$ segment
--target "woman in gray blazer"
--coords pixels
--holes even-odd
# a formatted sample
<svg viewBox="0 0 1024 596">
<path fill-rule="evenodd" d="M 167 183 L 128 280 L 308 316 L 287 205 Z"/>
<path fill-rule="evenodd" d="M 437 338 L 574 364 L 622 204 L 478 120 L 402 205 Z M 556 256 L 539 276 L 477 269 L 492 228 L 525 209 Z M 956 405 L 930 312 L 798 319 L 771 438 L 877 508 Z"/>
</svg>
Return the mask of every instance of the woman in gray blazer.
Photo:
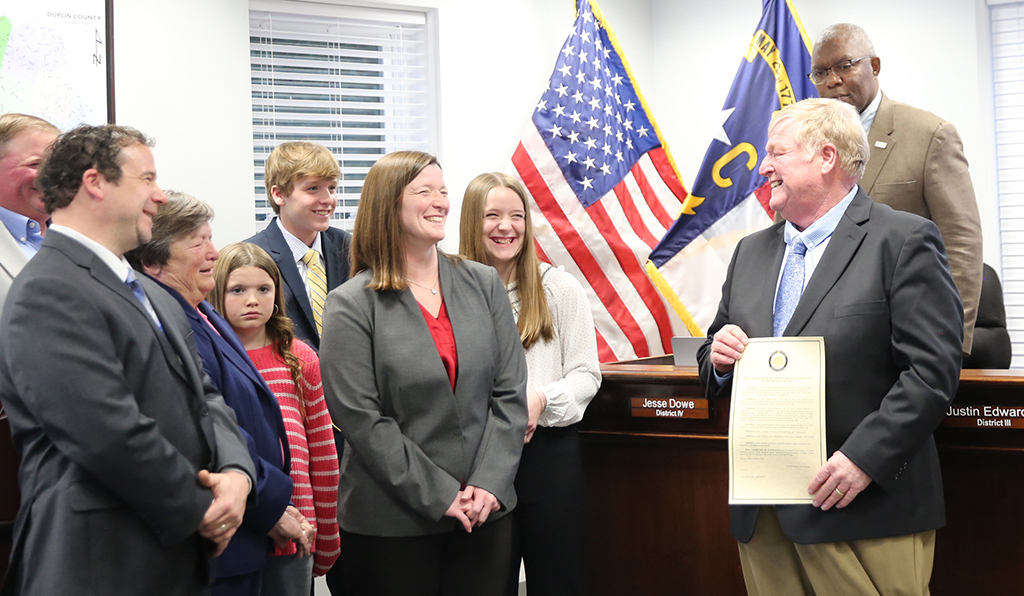
<svg viewBox="0 0 1024 596">
<path fill-rule="evenodd" d="M 327 296 L 320 356 L 324 387 L 330 413 L 347 438 L 338 494 L 342 547 L 341 564 L 346 595 L 502 595 L 510 561 L 511 531 L 507 514 L 516 504 L 514 484 L 527 422 L 525 358 L 504 286 L 493 268 L 442 253 L 436 246 L 443 237 L 449 202 L 440 167 L 434 157 L 420 152 L 396 152 L 383 157 L 370 169 L 363 188 L 351 246 L 352 278 Z"/>
</svg>

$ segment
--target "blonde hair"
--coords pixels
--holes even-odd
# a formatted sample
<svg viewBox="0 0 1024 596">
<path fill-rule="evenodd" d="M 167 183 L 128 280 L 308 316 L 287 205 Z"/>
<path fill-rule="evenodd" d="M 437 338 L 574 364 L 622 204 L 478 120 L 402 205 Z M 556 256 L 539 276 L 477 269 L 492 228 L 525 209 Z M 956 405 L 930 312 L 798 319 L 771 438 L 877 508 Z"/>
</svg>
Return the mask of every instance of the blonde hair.
<svg viewBox="0 0 1024 596">
<path fill-rule="evenodd" d="M 404 290 L 408 287 L 404 248 L 405 234 L 401 219 L 401 210 L 404 190 L 423 170 L 432 165 L 440 167 L 436 158 L 429 154 L 416 151 L 398 151 L 383 156 L 370 168 L 363 185 L 350 248 L 352 277 L 365 270 L 372 270 L 373 277 L 368 287 L 375 290 Z M 446 255 L 452 262 L 457 262 L 459 258 Z"/>
<path fill-rule="evenodd" d="M 859 115 L 855 108 L 841 101 L 830 99 L 812 98 L 803 100 L 787 106 L 773 115 L 769 127 L 769 132 L 782 123 L 790 120 L 795 124 L 794 139 L 805 151 L 814 154 L 827 144 L 836 146 L 840 168 L 849 176 L 859 179 L 863 174 L 870 155 L 870 146 Z"/>
<path fill-rule="evenodd" d="M 274 200 L 271 189 L 276 186 L 284 196 L 290 195 L 297 180 L 309 176 L 314 176 L 324 179 L 340 179 L 340 167 L 337 160 L 329 149 L 321 145 L 310 142 L 286 142 L 276 147 L 266 161 L 264 181 L 268 200 L 275 214 L 280 214 L 280 207 Z"/>
<path fill-rule="evenodd" d="M 540 340 L 548 341 L 554 338 L 554 325 L 543 286 L 539 263 L 534 242 L 529 204 L 526 190 L 518 180 L 504 173 L 495 172 L 482 174 L 473 179 L 467 187 L 463 201 L 460 225 L 460 253 L 467 258 L 489 265 L 489 257 L 483 236 L 483 219 L 487 196 L 494 188 L 507 188 L 517 194 L 522 202 L 525 215 L 525 226 L 522 244 L 513 266 L 520 302 L 517 326 L 525 350 Z"/>
<path fill-rule="evenodd" d="M 29 115 L 17 113 L 8 113 L 0 115 L 0 157 L 4 156 L 6 152 L 8 143 L 15 137 L 25 131 L 34 131 L 47 132 L 56 135 L 60 135 L 60 130 L 55 126 L 43 119 Z"/>
<path fill-rule="evenodd" d="M 226 317 L 224 303 L 228 281 L 232 272 L 243 267 L 255 267 L 266 272 L 275 285 L 274 310 L 265 326 L 265 331 L 274 351 L 282 358 L 288 367 L 292 378 L 298 390 L 297 394 L 302 420 L 306 420 L 305 405 L 301 399 L 302 379 L 301 362 L 291 349 L 294 338 L 294 325 L 285 310 L 285 300 L 282 280 L 279 268 L 267 252 L 257 245 L 246 242 L 237 242 L 224 247 L 220 252 L 220 256 L 214 266 L 214 287 L 207 298 L 217 311 Z"/>
</svg>

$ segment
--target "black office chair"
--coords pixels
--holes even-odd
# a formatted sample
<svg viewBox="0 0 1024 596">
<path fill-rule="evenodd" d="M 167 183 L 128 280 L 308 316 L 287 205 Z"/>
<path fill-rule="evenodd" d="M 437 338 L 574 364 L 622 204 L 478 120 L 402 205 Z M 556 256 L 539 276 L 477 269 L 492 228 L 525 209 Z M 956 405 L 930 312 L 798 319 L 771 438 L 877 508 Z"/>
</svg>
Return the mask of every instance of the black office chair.
<svg viewBox="0 0 1024 596">
<path fill-rule="evenodd" d="M 997 274 L 988 264 L 984 265 L 983 281 L 971 355 L 964 359 L 962 369 L 1009 369 L 1012 357 L 1012 347 L 1007 328 L 1002 288 Z"/>
</svg>

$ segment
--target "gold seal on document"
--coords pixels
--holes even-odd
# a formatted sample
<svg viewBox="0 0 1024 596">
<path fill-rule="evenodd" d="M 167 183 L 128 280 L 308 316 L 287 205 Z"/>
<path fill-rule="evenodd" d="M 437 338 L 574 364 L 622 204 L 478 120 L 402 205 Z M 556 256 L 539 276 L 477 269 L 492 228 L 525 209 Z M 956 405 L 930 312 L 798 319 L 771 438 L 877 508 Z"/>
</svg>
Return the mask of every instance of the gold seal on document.
<svg viewBox="0 0 1024 596">
<path fill-rule="evenodd" d="M 785 353 L 780 350 L 777 350 L 769 355 L 769 366 L 774 371 L 779 372 L 785 369 L 788 363 L 788 358 Z"/>
</svg>

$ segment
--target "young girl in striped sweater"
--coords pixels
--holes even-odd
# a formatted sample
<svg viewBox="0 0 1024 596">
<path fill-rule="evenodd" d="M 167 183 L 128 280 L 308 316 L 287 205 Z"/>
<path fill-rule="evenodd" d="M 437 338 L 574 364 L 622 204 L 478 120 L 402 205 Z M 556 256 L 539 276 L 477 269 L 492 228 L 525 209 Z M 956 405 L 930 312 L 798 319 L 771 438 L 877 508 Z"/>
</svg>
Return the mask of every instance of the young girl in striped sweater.
<svg viewBox="0 0 1024 596">
<path fill-rule="evenodd" d="M 286 314 L 280 272 L 274 261 L 262 248 L 250 243 L 235 243 L 223 248 L 214 270 L 216 286 L 210 294 L 210 301 L 232 326 L 261 374 L 277 397 L 285 424 L 291 458 L 291 475 L 294 484 L 292 503 L 314 526 L 317 533 L 312 556 L 297 551 L 295 544 L 278 545 L 264 571 L 262 594 L 309 596 L 312 577 L 325 574 L 340 554 L 340 541 L 337 520 L 338 463 L 330 418 L 323 395 L 318 356 L 312 349 L 293 335 L 293 324 Z"/>
</svg>

